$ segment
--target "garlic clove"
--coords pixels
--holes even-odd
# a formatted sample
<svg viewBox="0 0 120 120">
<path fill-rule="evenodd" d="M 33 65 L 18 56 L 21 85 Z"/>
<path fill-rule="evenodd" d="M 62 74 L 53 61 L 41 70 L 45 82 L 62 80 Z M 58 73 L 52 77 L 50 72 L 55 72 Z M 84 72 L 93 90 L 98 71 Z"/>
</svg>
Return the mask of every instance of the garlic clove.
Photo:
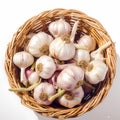
<svg viewBox="0 0 120 120">
<path fill-rule="evenodd" d="M 87 81 L 92 84 L 97 84 L 105 79 L 108 69 L 108 67 L 103 61 L 99 60 L 95 60 L 91 61 L 89 65 L 87 71 L 86 69 L 85 76 Z"/>
</svg>

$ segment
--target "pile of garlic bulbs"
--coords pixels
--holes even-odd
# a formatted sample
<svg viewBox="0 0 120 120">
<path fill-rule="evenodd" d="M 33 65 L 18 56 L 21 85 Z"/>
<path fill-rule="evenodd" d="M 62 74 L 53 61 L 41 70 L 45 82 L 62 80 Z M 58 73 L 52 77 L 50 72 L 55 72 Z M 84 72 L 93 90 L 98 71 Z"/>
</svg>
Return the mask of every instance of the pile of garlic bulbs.
<svg viewBox="0 0 120 120">
<path fill-rule="evenodd" d="M 24 92 L 29 91 L 32 95 L 35 100 L 41 105 L 49 105 L 57 101 L 57 105 L 58 103 L 61 105 L 68 108 L 72 108 L 76 106 L 76 105 L 80 105 L 82 101 L 85 96 L 85 92 L 82 86 L 85 86 L 92 90 L 95 89 L 94 86 L 104 80 L 108 71 L 108 67 L 105 62 L 103 51 L 111 45 L 111 42 L 108 42 L 101 47 L 97 48 L 97 44 L 93 37 L 84 33 L 78 40 L 75 40 L 75 35 L 76 37 L 79 21 L 76 21 L 73 26 L 71 25 L 62 18 L 57 20 L 56 20 L 49 24 L 48 27 L 49 34 L 41 31 L 36 34 L 33 33 L 27 37 L 31 38 L 30 39 L 28 44 L 24 51 L 21 51 L 14 54 L 13 59 L 13 63 L 21 70 L 20 75 L 20 83 L 25 86 L 22 88 L 12 88 L 9 90 L 19 92 Z"/>
</svg>

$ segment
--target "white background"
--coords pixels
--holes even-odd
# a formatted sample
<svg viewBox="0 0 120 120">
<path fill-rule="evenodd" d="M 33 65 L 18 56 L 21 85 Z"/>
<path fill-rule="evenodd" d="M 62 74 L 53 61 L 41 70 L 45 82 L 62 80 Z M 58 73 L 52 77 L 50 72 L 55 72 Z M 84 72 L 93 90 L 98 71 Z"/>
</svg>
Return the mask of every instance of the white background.
<svg viewBox="0 0 120 120">
<path fill-rule="evenodd" d="M 4 62 L 5 52 L 8 42 L 10 42 L 12 38 L 14 32 L 16 32 L 19 27 L 28 19 L 33 16 L 38 14 L 43 11 L 56 8 L 78 9 L 84 12 L 90 16 L 95 18 L 99 20 L 108 32 L 110 35 L 113 41 L 116 42 L 117 60 L 117 69 L 116 76 L 114 80 L 114 82 L 109 92 L 109 93 L 102 103 L 98 105 L 95 109 L 83 115 L 78 118 L 73 119 L 76 120 L 108 120 L 120 120 L 120 56 L 120 46 L 119 42 L 120 38 L 120 13 L 119 15 L 120 7 L 119 0 L 0 0 L 0 120 L 40 120 L 42 119 L 45 120 L 51 119 L 52 120 L 52 118 L 47 118 L 40 116 L 39 115 L 39 119 L 38 118 L 36 114 L 31 110 L 27 108 L 20 103 L 20 99 L 13 93 L 8 91 L 9 86 L 6 75 L 4 69 Z"/>
</svg>

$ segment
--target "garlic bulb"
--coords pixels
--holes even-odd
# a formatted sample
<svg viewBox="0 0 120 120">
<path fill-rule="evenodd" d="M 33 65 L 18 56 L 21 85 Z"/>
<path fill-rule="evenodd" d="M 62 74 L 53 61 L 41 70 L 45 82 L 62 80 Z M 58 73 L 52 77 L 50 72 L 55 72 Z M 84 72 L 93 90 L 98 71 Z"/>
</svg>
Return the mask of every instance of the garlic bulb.
<svg viewBox="0 0 120 120">
<path fill-rule="evenodd" d="M 55 38 L 58 37 L 62 36 L 66 34 L 69 34 L 71 30 L 71 28 L 70 24 L 63 19 L 58 19 L 60 20 L 57 20 L 51 23 L 50 24 L 48 30 L 49 28 L 49 31 Z"/>
<path fill-rule="evenodd" d="M 84 68 L 86 68 L 86 67 L 90 60 L 90 55 L 88 50 L 81 49 L 77 49 L 75 53 L 75 55 L 73 59 L 74 60 L 78 63 L 77 64 Z"/>
<path fill-rule="evenodd" d="M 40 78 L 38 74 L 34 71 L 30 70 L 26 70 L 25 73 L 26 76 L 30 85 L 31 85 L 41 80 L 40 79 Z"/>
<path fill-rule="evenodd" d="M 51 57 L 45 55 L 41 56 L 38 60 L 37 58 L 35 69 L 36 71 L 39 75 L 41 77 L 45 79 L 49 79 L 54 73 L 56 70 L 56 66 L 53 59 Z"/>
<path fill-rule="evenodd" d="M 91 37 L 87 35 L 85 35 L 81 37 L 78 41 L 79 48 L 80 47 L 85 48 L 89 50 L 90 51 L 91 51 L 95 50 L 96 46 L 96 41 Z"/>
<path fill-rule="evenodd" d="M 28 77 L 28 81 L 30 85 L 31 85 L 39 81 L 40 79 L 39 75 L 35 72 L 32 72 L 30 76 Z"/>
<path fill-rule="evenodd" d="M 39 57 L 45 54 L 48 55 L 49 53 L 49 44 L 52 42 L 53 38 L 49 35 L 44 32 L 40 32 L 36 34 L 31 38 L 29 43 L 26 49 L 29 53 L 30 53 L 35 57 Z"/>
<path fill-rule="evenodd" d="M 83 81 L 84 77 L 84 71 L 79 67 L 74 65 L 70 65 L 72 66 L 69 66 L 62 70 L 62 72 L 58 75 L 57 80 L 57 85 L 58 87 L 68 91 L 73 90 L 76 86 L 79 81 Z"/>
<path fill-rule="evenodd" d="M 56 91 L 52 84 L 45 82 L 43 83 L 42 83 L 35 88 L 34 91 L 33 98 L 34 96 L 34 98 L 39 104 L 44 105 L 49 105 L 53 102 L 48 100 L 49 98 L 50 97 L 56 93 Z"/>
<path fill-rule="evenodd" d="M 99 83 L 99 82 L 104 80 L 108 70 L 108 66 L 102 61 L 100 60 L 94 60 L 90 62 L 87 69 L 85 73 L 86 80 L 90 82 L 88 83 L 95 84 Z"/>
<path fill-rule="evenodd" d="M 20 52 L 18 52 L 14 54 L 13 59 L 13 63 L 18 67 L 21 69 L 21 73 L 20 80 L 25 86 L 27 86 L 27 82 L 28 82 L 26 77 L 25 74 L 25 69 L 31 65 L 33 64 L 34 60 L 33 56 L 30 54 L 24 51 Z"/>
<path fill-rule="evenodd" d="M 64 36 L 62 37 L 56 38 L 55 40 L 51 42 L 49 49 L 51 56 L 55 57 L 56 59 L 63 60 L 68 60 L 73 58 L 75 54 L 75 48 L 74 44 L 70 42 L 70 40 L 68 36 Z"/>
<path fill-rule="evenodd" d="M 72 91 L 66 93 L 58 99 L 59 103 L 63 106 L 67 107 L 68 108 L 73 108 L 75 106 L 80 104 L 84 96 L 84 92 L 82 88 L 83 87 L 78 87 L 80 88 L 75 89 Z"/>
</svg>

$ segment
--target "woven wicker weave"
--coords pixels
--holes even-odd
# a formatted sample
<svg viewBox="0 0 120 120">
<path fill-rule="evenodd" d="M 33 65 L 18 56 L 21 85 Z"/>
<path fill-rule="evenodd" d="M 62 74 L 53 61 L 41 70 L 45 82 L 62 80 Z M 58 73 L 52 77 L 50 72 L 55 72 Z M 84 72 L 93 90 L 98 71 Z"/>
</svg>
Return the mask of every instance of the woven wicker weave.
<svg viewBox="0 0 120 120">
<path fill-rule="evenodd" d="M 25 46 L 28 42 L 29 40 L 26 36 L 30 33 L 36 33 L 40 31 L 44 31 L 49 34 L 48 29 L 48 25 L 53 21 L 61 17 L 64 17 L 68 23 L 69 22 L 72 27 L 74 23 L 77 19 L 78 20 L 80 21 L 78 29 L 81 31 L 85 32 L 86 34 L 90 35 L 97 41 L 98 47 L 102 45 L 111 40 L 110 36 L 108 34 L 104 28 L 96 19 L 92 18 L 81 12 L 76 10 L 70 9 L 71 10 L 61 9 L 53 9 L 55 10 L 51 10 L 43 12 L 38 15 L 33 17 L 24 23 L 18 30 L 14 35 L 12 40 L 8 45 L 7 51 L 6 52 L 5 65 L 5 69 L 8 77 L 9 83 L 12 88 L 15 88 L 22 87 L 21 83 L 19 81 L 19 69 L 13 64 L 12 59 L 14 54 L 19 51 L 23 50 Z M 106 63 L 108 65 L 109 69 L 105 81 L 101 82 L 98 86 L 95 93 L 92 97 L 92 98 L 85 102 L 79 106 L 70 109 L 61 107 L 47 106 L 41 106 L 33 99 L 31 95 L 27 92 L 16 93 L 21 99 L 22 104 L 23 104 L 28 107 L 41 114 L 41 115 L 53 117 L 58 118 L 66 118 L 79 116 L 97 106 L 103 99 L 107 94 L 112 84 L 115 75 L 116 69 L 116 54 L 114 44 L 112 41 L 112 45 L 105 51 Z"/>
</svg>

